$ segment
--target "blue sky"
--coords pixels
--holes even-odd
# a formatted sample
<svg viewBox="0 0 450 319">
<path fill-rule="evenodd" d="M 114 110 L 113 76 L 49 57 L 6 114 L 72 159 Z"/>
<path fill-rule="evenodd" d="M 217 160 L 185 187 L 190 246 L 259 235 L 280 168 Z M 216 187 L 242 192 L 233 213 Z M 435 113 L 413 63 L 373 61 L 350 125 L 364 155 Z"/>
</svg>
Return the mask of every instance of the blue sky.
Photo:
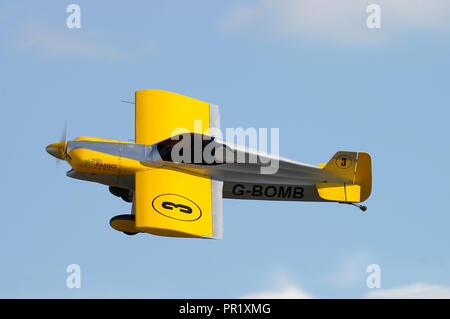
<svg viewBox="0 0 450 319">
<path fill-rule="evenodd" d="M 450 96 L 450 5 L 446 0 L 418 1 L 414 7 L 404 1 L 343 1 L 340 6 L 331 0 L 203 1 L 136 1 L 119 4 L 103 1 L 53 2 L 0 1 L 0 81 L 3 184 L 1 183 L 3 228 L 0 234 L 0 297 L 76 298 L 107 297 L 140 298 L 232 298 L 246 296 L 282 296 L 330 298 L 360 298 L 374 296 L 450 296 L 449 211 L 447 204 L 449 172 L 445 163 L 450 156 L 448 119 Z M 130 212 L 130 205 L 111 195 L 105 186 L 70 179 L 64 175 L 70 167 L 64 162 L 58 169 L 44 147 L 59 139 L 65 122 L 68 126 L 68 137 L 89 136 L 125 140 L 134 138 L 134 108 L 120 100 L 133 100 L 135 91 L 146 88 L 168 90 L 220 105 L 222 127 L 280 128 L 280 155 L 311 164 L 327 162 L 337 150 L 368 151 L 373 158 L 373 191 L 365 214 L 352 207 L 335 204 L 224 200 L 224 239 L 220 241 L 165 238 L 144 234 L 128 237 L 109 227 L 109 218 Z M 66 7 L 72 2 L 81 6 L 81 29 L 66 28 Z M 378 3 L 381 8 L 381 29 L 366 28 L 367 4 Z M 66 266 L 77 263 L 81 268 L 81 289 L 66 288 Z M 381 269 L 381 289 L 369 289 L 366 285 L 368 264 L 378 264 Z"/>
</svg>

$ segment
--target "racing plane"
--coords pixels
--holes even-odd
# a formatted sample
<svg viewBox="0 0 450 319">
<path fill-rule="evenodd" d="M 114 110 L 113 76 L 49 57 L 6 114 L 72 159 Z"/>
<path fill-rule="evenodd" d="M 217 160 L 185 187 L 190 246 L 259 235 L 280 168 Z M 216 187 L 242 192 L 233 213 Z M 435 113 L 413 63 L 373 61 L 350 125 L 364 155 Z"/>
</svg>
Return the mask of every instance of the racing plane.
<svg viewBox="0 0 450 319">
<path fill-rule="evenodd" d="M 372 184 L 371 159 L 369 153 L 339 151 L 326 163 L 315 165 L 306 164 L 224 141 L 220 135 L 220 116 L 218 106 L 175 93 L 161 90 L 140 90 L 135 92 L 135 142 L 129 142 L 87 137 L 79 137 L 71 141 L 62 141 L 46 146 L 47 152 L 58 159 L 66 161 L 72 168 L 66 175 L 72 178 L 107 185 L 111 193 L 132 204 L 131 213 L 113 217 L 110 221 L 111 227 L 128 235 L 147 233 L 162 236 L 221 239 L 223 235 L 222 198 L 266 200 L 328 202 L 345 203 L 356 206 L 365 211 L 366 207 L 359 204 L 370 196 Z"/>
</svg>

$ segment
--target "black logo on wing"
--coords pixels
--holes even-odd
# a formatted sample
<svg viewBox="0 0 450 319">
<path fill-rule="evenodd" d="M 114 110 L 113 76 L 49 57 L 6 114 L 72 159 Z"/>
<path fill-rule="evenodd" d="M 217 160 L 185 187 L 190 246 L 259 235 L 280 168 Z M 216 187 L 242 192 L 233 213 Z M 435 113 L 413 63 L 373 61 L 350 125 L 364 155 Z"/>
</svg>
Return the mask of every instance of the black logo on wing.
<svg viewBox="0 0 450 319">
<path fill-rule="evenodd" d="M 202 214 L 201 208 L 195 202 L 188 198 L 177 194 L 162 194 L 155 197 L 152 202 L 152 206 L 155 211 L 160 214 L 166 217 L 181 221 L 189 222 L 197 220 L 201 218 Z"/>
<path fill-rule="evenodd" d="M 192 208 L 188 206 L 180 204 L 176 204 L 172 202 L 164 201 L 161 206 L 166 209 L 167 209 L 171 210 L 175 208 L 179 208 L 179 211 L 183 213 L 191 214 L 192 212 Z"/>
</svg>

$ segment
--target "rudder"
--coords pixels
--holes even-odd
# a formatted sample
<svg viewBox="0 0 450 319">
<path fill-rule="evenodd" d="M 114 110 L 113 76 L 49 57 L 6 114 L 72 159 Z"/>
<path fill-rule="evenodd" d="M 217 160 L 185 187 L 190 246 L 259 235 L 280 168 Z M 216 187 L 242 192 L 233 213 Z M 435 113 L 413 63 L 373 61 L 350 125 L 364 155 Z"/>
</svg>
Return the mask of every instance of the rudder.
<svg viewBox="0 0 450 319">
<path fill-rule="evenodd" d="M 343 181 L 338 183 L 331 182 L 317 183 L 316 185 L 319 195 L 322 199 L 332 201 L 356 203 L 365 201 L 370 196 L 372 184 L 371 162 L 371 158 L 369 154 L 364 152 L 337 152 L 328 163 L 319 165 L 326 171 L 332 174 L 333 177 Z"/>
</svg>

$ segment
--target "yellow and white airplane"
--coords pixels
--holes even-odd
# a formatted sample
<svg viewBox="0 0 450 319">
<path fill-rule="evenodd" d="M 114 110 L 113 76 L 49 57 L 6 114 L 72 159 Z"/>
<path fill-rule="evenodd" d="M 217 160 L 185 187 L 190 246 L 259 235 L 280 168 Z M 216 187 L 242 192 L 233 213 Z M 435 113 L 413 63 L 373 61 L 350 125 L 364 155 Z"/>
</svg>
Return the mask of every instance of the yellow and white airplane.
<svg viewBox="0 0 450 319">
<path fill-rule="evenodd" d="M 222 239 L 222 198 L 349 203 L 365 210 L 365 206 L 354 204 L 365 201 L 371 194 L 371 156 L 363 152 L 337 152 L 329 162 L 315 166 L 306 164 L 225 142 L 219 137 L 211 133 L 220 129 L 220 118 L 218 106 L 174 93 L 160 90 L 140 90 L 135 93 L 135 143 L 87 137 L 79 137 L 72 141 L 62 141 L 46 146 L 47 152 L 59 159 L 68 161 L 72 168 L 66 175 L 73 178 L 109 185 L 110 192 L 132 204 L 131 214 L 115 216 L 109 221 L 112 227 L 129 235 L 143 232 L 161 236 L 207 238 Z M 270 174 L 262 172 L 273 162 L 277 162 L 277 170 Z"/>
</svg>

